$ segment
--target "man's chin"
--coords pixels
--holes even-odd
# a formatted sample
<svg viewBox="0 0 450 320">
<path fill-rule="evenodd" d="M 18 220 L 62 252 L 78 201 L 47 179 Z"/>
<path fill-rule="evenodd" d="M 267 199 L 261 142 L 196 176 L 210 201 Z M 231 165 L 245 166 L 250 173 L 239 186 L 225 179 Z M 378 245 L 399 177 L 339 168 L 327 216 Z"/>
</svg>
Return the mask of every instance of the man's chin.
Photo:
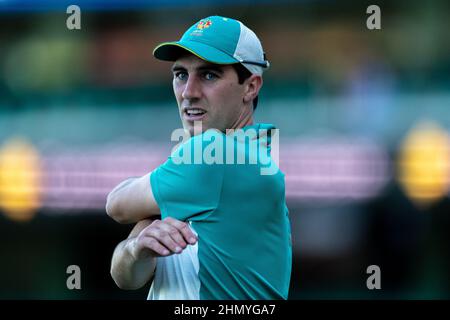
<svg viewBox="0 0 450 320">
<path fill-rule="evenodd" d="M 183 122 L 183 127 L 185 131 L 188 131 L 191 136 L 199 135 L 209 129 L 204 123 L 199 121 L 200 122 L 190 123 L 191 122 L 187 123 Z"/>
</svg>

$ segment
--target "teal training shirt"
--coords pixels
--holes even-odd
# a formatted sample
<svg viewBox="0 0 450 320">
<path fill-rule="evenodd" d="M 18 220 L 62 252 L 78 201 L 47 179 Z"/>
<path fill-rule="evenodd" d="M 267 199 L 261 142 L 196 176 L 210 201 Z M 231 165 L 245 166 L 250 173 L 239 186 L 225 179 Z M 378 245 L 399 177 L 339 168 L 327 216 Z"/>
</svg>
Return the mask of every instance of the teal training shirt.
<svg viewBox="0 0 450 320">
<path fill-rule="evenodd" d="M 189 223 L 198 236 L 198 242 L 195 247 L 184 250 L 182 254 L 159 258 L 154 281 L 148 299 L 287 299 L 291 273 L 292 255 L 291 234 L 288 210 L 285 201 L 285 190 L 284 175 L 270 156 L 271 140 L 270 131 L 276 128 L 269 124 L 256 124 L 242 128 L 241 133 L 224 134 L 215 130 L 210 130 L 191 138 L 180 146 L 171 155 L 166 162 L 152 172 L 150 180 L 155 199 L 161 211 L 162 219 L 169 216 Z M 195 164 L 194 154 L 199 155 L 199 150 L 213 157 Z M 262 174 L 264 168 L 277 168 L 269 174 Z"/>
</svg>

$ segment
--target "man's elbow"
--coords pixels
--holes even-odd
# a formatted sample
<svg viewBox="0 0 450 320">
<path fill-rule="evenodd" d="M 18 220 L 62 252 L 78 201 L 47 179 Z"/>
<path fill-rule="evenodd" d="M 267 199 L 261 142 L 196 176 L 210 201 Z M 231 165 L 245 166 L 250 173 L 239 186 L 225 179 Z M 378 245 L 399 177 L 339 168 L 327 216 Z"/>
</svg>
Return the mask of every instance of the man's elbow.
<svg viewBox="0 0 450 320">
<path fill-rule="evenodd" d="M 143 287 L 141 286 L 131 286 L 128 284 L 124 284 L 126 283 L 121 284 L 120 282 L 116 282 L 116 284 L 120 289 L 125 290 L 137 290 L 141 288 Z"/>
<path fill-rule="evenodd" d="M 123 290 L 137 290 L 142 288 L 145 284 L 133 284 L 122 281 L 113 277 L 114 282 L 116 283 L 117 287 Z"/>
<path fill-rule="evenodd" d="M 118 203 L 114 199 L 111 195 L 108 195 L 106 202 L 106 206 L 105 207 L 107 215 L 117 222 L 122 224 L 126 224 L 131 223 L 124 213 L 121 209 Z"/>
<path fill-rule="evenodd" d="M 113 267 L 112 267 L 110 271 L 110 274 L 112 278 L 117 286 L 118 287 L 123 290 L 137 290 L 141 288 L 146 284 L 144 283 L 132 283 L 131 281 L 127 281 L 120 276 Z"/>
</svg>

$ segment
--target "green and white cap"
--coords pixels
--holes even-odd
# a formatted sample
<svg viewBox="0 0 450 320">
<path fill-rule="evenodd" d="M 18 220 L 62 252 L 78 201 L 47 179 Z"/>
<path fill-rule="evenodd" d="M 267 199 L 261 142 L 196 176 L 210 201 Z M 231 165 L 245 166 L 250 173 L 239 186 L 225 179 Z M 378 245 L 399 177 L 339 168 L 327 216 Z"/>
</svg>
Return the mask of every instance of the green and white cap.
<svg viewBox="0 0 450 320">
<path fill-rule="evenodd" d="M 197 22 L 187 30 L 179 41 L 167 42 L 161 43 L 154 49 L 153 54 L 157 59 L 168 61 L 174 61 L 187 51 L 206 61 L 217 64 L 231 64 L 240 63 L 254 74 L 262 75 L 263 71 L 270 66 L 269 61 L 267 61 L 260 41 L 254 32 L 247 27 L 241 22 L 235 19 L 218 16 L 210 16 Z"/>
</svg>

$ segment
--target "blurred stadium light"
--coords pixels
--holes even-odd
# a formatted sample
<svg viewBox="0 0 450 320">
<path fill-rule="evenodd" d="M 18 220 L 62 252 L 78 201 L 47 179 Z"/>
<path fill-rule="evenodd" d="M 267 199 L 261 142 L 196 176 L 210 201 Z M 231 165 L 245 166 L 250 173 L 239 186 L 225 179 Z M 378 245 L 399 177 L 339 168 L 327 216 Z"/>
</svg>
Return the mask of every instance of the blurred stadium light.
<svg viewBox="0 0 450 320">
<path fill-rule="evenodd" d="M 40 197 L 42 192 L 40 160 L 39 155 L 33 147 L 24 141 L 15 138 L 7 143 L 0 151 L 0 206 L 8 217 L 14 220 L 21 221 L 25 221 L 31 219 L 35 213 L 42 205 Z"/>
<path fill-rule="evenodd" d="M 447 132 L 434 123 L 425 121 L 418 124 L 414 127 L 406 138 L 401 150 L 399 161 L 399 178 L 402 184 L 410 198 L 419 205 L 429 205 L 441 199 L 449 194 L 450 174 L 450 141 Z"/>
</svg>

